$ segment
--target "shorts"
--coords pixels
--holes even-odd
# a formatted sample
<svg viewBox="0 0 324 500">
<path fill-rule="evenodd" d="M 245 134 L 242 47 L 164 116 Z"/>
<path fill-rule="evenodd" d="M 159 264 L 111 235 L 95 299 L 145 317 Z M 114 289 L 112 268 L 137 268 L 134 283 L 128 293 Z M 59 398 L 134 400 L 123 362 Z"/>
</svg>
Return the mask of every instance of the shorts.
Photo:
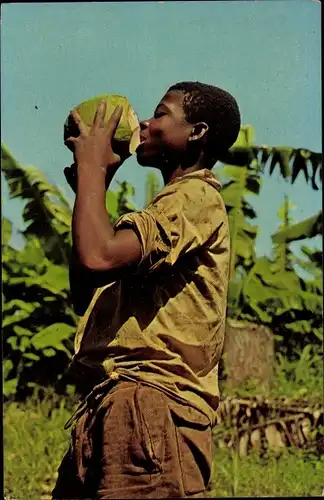
<svg viewBox="0 0 324 500">
<path fill-rule="evenodd" d="M 77 421 L 71 435 L 71 445 L 59 468 L 57 482 L 52 494 L 54 499 L 115 499 L 204 497 L 210 477 L 212 461 L 212 435 L 210 421 L 203 413 L 194 408 L 175 402 L 162 391 L 140 383 L 131 381 L 118 381 L 94 410 L 88 409 Z"/>
</svg>

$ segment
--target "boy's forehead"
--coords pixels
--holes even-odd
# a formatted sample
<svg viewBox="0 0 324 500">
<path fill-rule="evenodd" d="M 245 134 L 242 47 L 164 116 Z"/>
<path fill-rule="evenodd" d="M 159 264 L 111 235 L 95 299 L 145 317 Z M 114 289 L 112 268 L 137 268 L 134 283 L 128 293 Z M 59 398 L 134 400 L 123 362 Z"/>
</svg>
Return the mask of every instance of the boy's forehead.
<svg viewBox="0 0 324 500">
<path fill-rule="evenodd" d="M 157 107 L 164 105 L 169 108 L 171 107 L 178 106 L 182 108 L 184 93 L 180 91 L 168 91 L 162 98 L 159 103 Z"/>
</svg>

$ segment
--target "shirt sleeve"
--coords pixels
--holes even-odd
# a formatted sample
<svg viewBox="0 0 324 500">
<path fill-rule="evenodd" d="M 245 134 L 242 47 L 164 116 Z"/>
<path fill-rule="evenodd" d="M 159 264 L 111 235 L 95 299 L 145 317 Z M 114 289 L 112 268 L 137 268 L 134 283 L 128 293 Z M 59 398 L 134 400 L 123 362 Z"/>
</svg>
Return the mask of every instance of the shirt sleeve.
<svg viewBox="0 0 324 500">
<path fill-rule="evenodd" d="M 206 244 L 225 222 L 227 217 L 224 202 L 218 190 L 206 181 L 198 178 L 181 180 L 166 187 L 153 201 L 146 209 L 126 214 L 118 219 L 114 226 L 115 231 L 122 229 L 133 229 L 140 240 L 142 256 L 137 271 L 145 270 L 147 272 L 151 272 L 161 267 L 174 265 L 180 257 Z"/>
</svg>

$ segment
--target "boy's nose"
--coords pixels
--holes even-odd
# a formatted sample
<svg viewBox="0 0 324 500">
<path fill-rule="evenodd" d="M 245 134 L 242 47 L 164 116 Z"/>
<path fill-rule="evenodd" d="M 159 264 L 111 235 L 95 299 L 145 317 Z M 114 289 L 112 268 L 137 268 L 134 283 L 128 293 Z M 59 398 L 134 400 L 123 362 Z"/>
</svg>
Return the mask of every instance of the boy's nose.
<svg viewBox="0 0 324 500">
<path fill-rule="evenodd" d="M 140 122 L 140 130 L 142 131 L 146 129 L 149 125 L 149 120 L 143 120 L 141 121 Z"/>
</svg>

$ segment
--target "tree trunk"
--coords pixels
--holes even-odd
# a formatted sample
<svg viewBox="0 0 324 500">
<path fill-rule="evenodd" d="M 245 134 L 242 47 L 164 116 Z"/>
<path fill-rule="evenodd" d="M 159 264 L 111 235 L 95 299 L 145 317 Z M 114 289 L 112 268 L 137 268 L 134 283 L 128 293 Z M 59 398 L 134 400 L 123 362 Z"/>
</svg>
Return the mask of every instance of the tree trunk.
<svg viewBox="0 0 324 500">
<path fill-rule="evenodd" d="M 233 320 L 229 318 L 227 320 L 226 331 L 223 354 L 220 366 L 220 380 L 225 380 L 228 387 L 237 387 L 243 384 L 255 382 L 260 385 L 261 392 L 267 391 L 270 387 L 273 375 L 275 358 L 274 345 L 274 336 L 272 332 L 268 327 L 251 323 Z"/>
</svg>

